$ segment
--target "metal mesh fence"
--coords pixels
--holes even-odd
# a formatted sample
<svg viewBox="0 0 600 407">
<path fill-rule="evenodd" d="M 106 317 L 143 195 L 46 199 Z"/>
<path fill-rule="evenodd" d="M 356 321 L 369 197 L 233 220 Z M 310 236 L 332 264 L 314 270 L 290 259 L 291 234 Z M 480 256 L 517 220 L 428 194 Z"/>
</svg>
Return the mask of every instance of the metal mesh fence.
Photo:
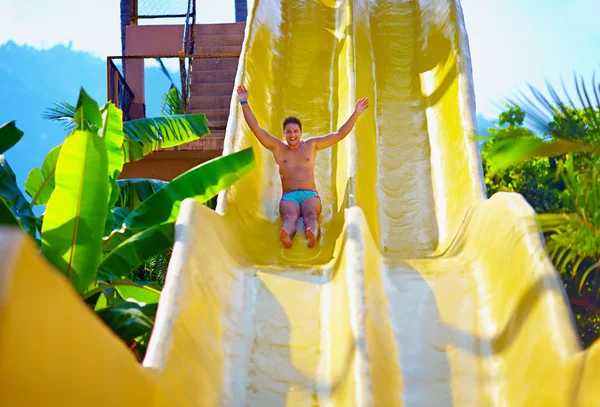
<svg viewBox="0 0 600 407">
<path fill-rule="evenodd" d="M 186 15 L 188 4 L 188 0 L 138 0 L 138 14 L 141 18 L 145 16 L 156 16 L 179 15 Z"/>
</svg>

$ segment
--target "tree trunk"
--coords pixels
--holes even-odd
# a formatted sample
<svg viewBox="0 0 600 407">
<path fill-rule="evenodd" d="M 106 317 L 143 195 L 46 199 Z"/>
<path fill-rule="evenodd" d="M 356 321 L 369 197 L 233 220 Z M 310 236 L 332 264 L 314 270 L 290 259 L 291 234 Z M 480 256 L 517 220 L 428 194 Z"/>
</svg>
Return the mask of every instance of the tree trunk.
<svg viewBox="0 0 600 407">
<path fill-rule="evenodd" d="M 246 22 L 247 14 L 247 0 L 235 0 L 235 14 L 236 22 Z"/>
</svg>

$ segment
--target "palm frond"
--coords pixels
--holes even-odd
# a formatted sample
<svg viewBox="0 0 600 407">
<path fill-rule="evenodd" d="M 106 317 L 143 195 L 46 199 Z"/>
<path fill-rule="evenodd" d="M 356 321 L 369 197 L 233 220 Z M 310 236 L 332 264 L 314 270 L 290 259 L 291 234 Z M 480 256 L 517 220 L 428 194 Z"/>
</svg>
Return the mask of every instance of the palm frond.
<svg viewBox="0 0 600 407">
<path fill-rule="evenodd" d="M 550 83 L 546 82 L 548 96 L 544 95 L 541 91 L 529 84 L 528 86 L 531 96 L 521 92 L 514 98 L 509 99 L 509 104 L 518 105 L 526 112 L 528 120 L 534 129 L 545 135 L 579 141 L 588 141 L 593 143 L 596 148 L 600 146 L 600 119 L 600 87 L 594 74 L 590 83 L 586 83 L 583 77 L 574 74 L 573 82 L 577 97 L 575 102 L 567 90 L 564 81 L 561 81 L 564 97 L 560 95 Z"/>
<path fill-rule="evenodd" d="M 511 129 L 506 130 L 507 136 L 503 139 L 498 141 L 489 147 L 487 159 L 488 158 L 492 164 L 492 170 L 508 167 L 531 159 L 537 157 L 555 157 L 562 156 L 573 153 L 592 153 L 600 156 L 600 149 L 596 148 L 588 143 L 562 138 L 556 138 L 553 140 L 546 140 L 535 137 L 524 137 L 521 130 L 515 129 L 514 137 L 510 135 Z"/>
<path fill-rule="evenodd" d="M 554 261 L 559 271 L 568 272 L 574 280 L 578 277 L 581 264 L 586 261 L 590 261 L 594 263 L 594 267 L 589 267 L 581 276 L 579 280 L 580 291 L 592 270 L 599 269 L 598 261 L 600 258 L 600 229 L 596 227 L 577 214 L 543 214 L 538 217 L 543 232 L 550 233 L 547 239 L 548 243 L 547 245 L 548 253 Z"/>
<path fill-rule="evenodd" d="M 183 103 L 181 95 L 179 91 L 176 87 L 172 85 L 168 92 L 163 95 L 163 104 L 162 111 L 164 115 L 177 115 L 184 114 Z"/>
<path fill-rule="evenodd" d="M 41 116 L 42 118 L 47 120 L 54 121 L 63 122 L 63 125 L 66 131 L 70 133 L 76 128 L 76 124 L 74 119 L 76 108 L 75 106 L 63 101 L 64 102 L 55 102 L 55 106 L 51 108 L 47 108 Z"/>
</svg>

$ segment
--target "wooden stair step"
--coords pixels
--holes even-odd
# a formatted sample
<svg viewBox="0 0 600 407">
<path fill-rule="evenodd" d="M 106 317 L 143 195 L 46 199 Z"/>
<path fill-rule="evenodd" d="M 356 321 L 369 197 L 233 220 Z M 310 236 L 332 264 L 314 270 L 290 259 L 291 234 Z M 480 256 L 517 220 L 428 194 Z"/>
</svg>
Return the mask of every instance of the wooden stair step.
<svg viewBox="0 0 600 407">
<path fill-rule="evenodd" d="M 229 113 L 229 109 L 218 109 L 220 110 L 212 109 L 194 109 L 190 108 L 188 113 L 192 114 L 196 113 L 205 114 L 209 122 L 209 127 L 214 128 L 212 127 L 224 128 L 227 124 Z"/>
<path fill-rule="evenodd" d="M 212 55 L 217 54 L 241 54 L 242 45 L 241 45 L 227 46 L 214 46 L 210 45 L 200 46 L 194 46 L 194 54 L 208 54 Z"/>
<path fill-rule="evenodd" d="M 197 110 L 202 110 L 203 108 L 220 109 L 229 109 L 231 102 L 231 96 L 190 96 L 190 109 Z"/>
<path fill-rule="evenodd" d="M 231 96 L 233 91 L 233 82 L 227 83 L 217 83 L 195 84 L 191 84 L 191 96 L 215 96 Z"/>
<path fill-rule="evenodd" d="M 245 23 L 228 23 L 206 24 L 197 24 L 194 28 L 196 35 L 205 35 L 228 34 L 244 34 L 245 30 Z"/>
<path fill-rule="evenodd" d="M 229 108 L 225 109 L 195 109 L 189 108 L 190 113 L 198 113 L 205 114 L 210 122 L 211 119 L 212 120 L 227 120 L 227 119 L 229 115 Z"/>
<path fill-rule="evenodd" d="M 210 58 L 194 59 L 192 63 L 192 71 L 216 71 L 220 70 L 231 71 L 236 71 L 238 66 L 238 62 L 239 58 L 235 57 L 230 58 Z"/>
<path fill-rule="evenodd" d="M 242 33 L 240 34 L 222 34 L 218 35 L 204 34 L 196 34 L 194 40 L 194 47 L 215 46 L 241 46 L 243 42 L 244 38 L 244 34 Z"/>
<path fill-rule="evenodd" d="M 233 87 L 233 85 L 237 71 L 235 70 L 215 70 L 211 71 L 192 71 L 192 84 L 213 83 L 231 83 Z"/>
<path fill-rule="evenodd" d="M 198 139 L 182 145 L 171 148 L 166 149 L 162 149 L 159 151 L 222 151 L 225 134 L 225 130 L 216 130 L 211 132 L 211 134 L 202 137 Z"/>
</svg>

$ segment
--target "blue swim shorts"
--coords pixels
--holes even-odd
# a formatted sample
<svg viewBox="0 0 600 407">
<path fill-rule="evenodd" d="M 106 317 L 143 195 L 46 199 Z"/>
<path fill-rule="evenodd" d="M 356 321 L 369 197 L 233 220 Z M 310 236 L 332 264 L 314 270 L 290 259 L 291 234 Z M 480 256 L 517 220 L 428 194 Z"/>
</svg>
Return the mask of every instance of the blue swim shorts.
<svg viewBox="0 0 600 407">
<path fill-rule="evenodd" d="M 285 201 L 290 201 L 295 202 L 300 206 L 304 200 L 310 198 L 318 198 L 320 203 L 321 201 L 317 191 L 313 190 L 304 190 L 300 189 L 302 190 L 297 190 L 291 191 L 284 193 L 282 197 L 280 202 Z"/>
</svg>

